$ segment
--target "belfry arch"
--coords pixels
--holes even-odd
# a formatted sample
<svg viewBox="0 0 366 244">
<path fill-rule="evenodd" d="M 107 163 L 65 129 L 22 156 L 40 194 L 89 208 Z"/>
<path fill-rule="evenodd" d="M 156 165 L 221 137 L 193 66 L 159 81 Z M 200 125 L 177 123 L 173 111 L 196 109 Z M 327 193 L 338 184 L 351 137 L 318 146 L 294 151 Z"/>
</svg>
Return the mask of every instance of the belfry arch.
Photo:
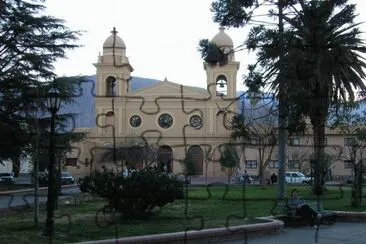
<svg viewBox="0 0 366 244">
<path fill-rule="evenodd" d="M 216 79 L 216 95 L 219 96 L 227 96 L 228 92 L 228 87 L 227 80 L 226 76 L 222 75 L 219 75 Z"/>
</svg>

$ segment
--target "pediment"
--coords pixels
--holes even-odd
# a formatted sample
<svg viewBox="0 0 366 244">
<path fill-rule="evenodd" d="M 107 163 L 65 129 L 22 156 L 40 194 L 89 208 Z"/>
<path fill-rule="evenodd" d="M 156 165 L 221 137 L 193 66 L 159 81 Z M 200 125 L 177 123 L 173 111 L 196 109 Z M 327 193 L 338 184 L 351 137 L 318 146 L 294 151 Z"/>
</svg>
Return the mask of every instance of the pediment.
<svg viewBox="0 0 366 244">
<path fill-rule="evenodd" d="M 182 95 L 182 91 L 184 97 L 190 96 L 195 97 L 204 97 L 208 95 L 208 91 L 203 88 L 187 86 L 182 85 L 168 81 L 163 81 L 149 87 L 137 90 L 128 94 L 130 96 L 149 96 L 147 97 L 154 96 L 154 97 L 161 96 L 166 96 L 179 97 Z"/>
</svg>

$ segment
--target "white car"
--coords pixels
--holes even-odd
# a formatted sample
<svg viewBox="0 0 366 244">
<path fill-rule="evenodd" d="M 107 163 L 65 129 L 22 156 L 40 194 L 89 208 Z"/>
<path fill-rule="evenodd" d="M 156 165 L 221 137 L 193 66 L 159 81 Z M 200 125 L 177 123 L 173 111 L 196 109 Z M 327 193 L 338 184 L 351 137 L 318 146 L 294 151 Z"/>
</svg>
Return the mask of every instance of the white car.
<svg viewBox="0 0 366 244">
<path fill-rule="evenodd" d="M 292 184 L 290 183 L 297 184 L 307 184 L 311 182 L 311 178 L 310 177 L 306 177 L 303 173 L 299 172 L 285 172 L 285 180 L 286 184 Z"/>
</svg>

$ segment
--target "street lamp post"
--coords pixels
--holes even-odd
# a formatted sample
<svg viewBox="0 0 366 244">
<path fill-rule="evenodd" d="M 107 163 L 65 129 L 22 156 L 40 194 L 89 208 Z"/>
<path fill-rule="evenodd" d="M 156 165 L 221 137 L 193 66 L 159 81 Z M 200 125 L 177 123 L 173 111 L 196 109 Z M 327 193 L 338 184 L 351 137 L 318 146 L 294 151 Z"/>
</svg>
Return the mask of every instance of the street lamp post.
<svg viewBox="0 0 366 244">
<path fill-rule="evenodd" d="M 48 184 L 47 207 L 46 230 L 45 234 L 51 238 L 54 233 L 54 221 L 53 217 L 55 206 L 56 193 L 55 178 L 55 151 L 54 144 L 55 124 L 55 120 L 56 114 L 60 107 L 60 93 L 58 89 L 53 87 L 48 91 L 47 102 L 47 107 L 51 115 L 50 133 L 49 144 L 49 162 L 48 169 L 49 173 L 48 180 Z"/>
</svg>

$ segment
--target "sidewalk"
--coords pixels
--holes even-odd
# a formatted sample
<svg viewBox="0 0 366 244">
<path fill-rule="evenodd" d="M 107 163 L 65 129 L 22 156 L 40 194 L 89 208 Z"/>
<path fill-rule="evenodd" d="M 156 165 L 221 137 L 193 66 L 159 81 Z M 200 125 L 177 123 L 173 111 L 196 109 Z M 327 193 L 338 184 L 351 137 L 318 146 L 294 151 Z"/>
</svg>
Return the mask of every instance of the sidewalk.
<svg viewBox="0 0 366 244">
<path fill-rule="evenodd" d="M 301 244 L 308 244 L 312 243 L 327 244 L 366 244 L 366 223 L 354 223 L 338 222 L 333 225 L 328 226 L 320 225 L 318 232 L 318 240 L 319 241 L 315 242 L 316 230 L 311 227 L 284 228 L 281 234 L 266 236 L 256 237 L 248 239 L 248 244 L 294 244 L 292 243 Z M 237 241 L 225 242 L 225 244 L 242 244 L 244 240 Z"/>
</svg>

